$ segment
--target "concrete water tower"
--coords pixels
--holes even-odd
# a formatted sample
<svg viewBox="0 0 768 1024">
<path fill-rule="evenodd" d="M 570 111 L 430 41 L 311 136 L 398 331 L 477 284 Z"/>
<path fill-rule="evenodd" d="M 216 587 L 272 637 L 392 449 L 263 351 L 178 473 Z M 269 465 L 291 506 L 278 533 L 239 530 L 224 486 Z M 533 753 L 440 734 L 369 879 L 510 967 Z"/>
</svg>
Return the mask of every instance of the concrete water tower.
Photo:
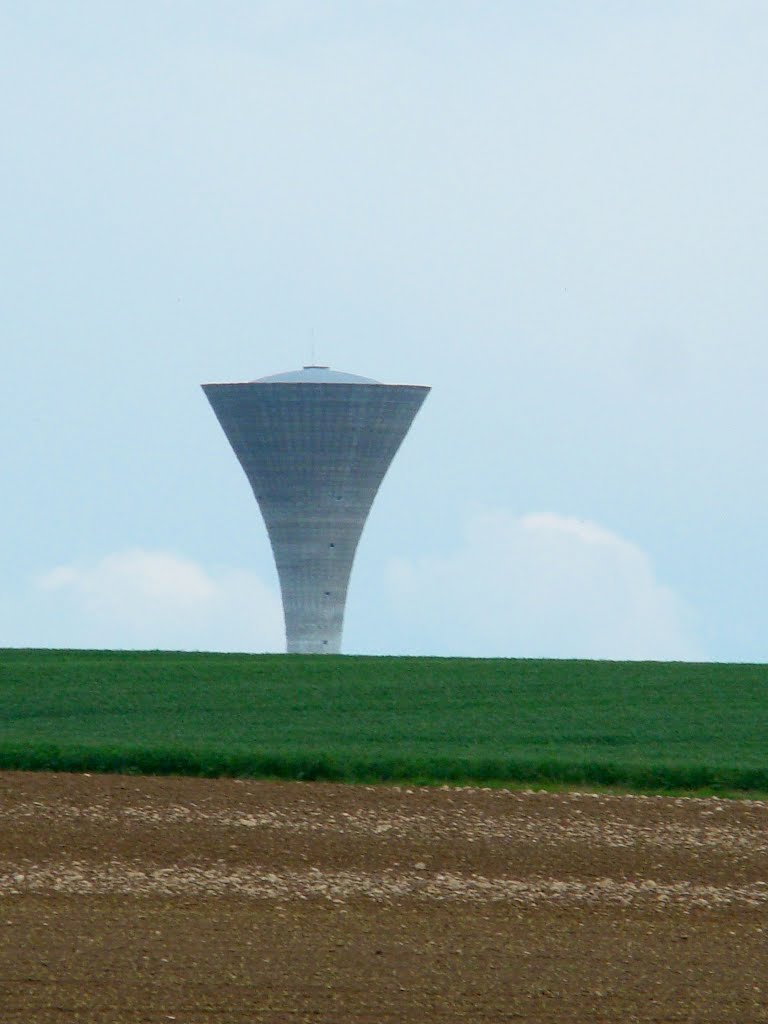
<svg viewBox="0 0 768 1024">
<path fill-rule="evenodd" d="M 348 583 L 358 542 L 380 483 L 430 388 L 421 386 L 381 384 L 375 380 L 318 366 L 309 367 L 245 383 L 203 384 L 203 389 L 253 489 L 268 531 L 281 586 L 288 653 L 339 653 Z"/>
</svg>

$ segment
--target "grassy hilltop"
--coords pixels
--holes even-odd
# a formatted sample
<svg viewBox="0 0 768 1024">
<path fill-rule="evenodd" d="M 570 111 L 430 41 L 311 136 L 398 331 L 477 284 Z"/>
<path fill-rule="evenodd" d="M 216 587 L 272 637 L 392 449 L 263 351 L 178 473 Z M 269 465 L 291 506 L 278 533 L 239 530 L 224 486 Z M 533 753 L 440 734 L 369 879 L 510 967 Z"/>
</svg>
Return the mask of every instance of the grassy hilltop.
<svg viewBox="0 0 768 1024">
<path fill-rule="evenodd" d="M 252 776 L 359 781 L 561 783 L 618 785 L 632 788 L 768 792 L 768 666 L 677 663 L 204 654 L 151 652 L 0 650 L 0 768 Z"/>
</svg>

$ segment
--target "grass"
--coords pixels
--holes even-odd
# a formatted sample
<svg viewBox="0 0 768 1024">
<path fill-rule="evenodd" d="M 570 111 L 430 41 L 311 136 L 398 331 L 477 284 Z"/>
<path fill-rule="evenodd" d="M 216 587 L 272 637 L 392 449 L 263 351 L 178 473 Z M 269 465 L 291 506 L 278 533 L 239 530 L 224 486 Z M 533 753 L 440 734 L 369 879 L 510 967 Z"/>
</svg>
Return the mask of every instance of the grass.
<svg viewBox="0 0 768 1024">
<path fill-rule="evenodd" d="M 593 785 L 652 791 L 768 792 L 768 666 L 750 665 L 573 661 L 204 654 L 154 652 L 0 650 L 0 768 L 359 781 L 455 782 Z"/>
</svg>

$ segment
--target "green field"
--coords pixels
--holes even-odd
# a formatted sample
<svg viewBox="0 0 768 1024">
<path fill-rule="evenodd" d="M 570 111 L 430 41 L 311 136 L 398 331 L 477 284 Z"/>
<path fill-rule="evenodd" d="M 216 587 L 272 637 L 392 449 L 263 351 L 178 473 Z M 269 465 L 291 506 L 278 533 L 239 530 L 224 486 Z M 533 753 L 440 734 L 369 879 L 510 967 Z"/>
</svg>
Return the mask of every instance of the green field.
<svg viewBox="0 0 768 1024">
<path fill-rule="evenodd" d="M 364 781 L 600 784 L 648 790 L 707 790 L 717 792 L 768 792 L 768 666 L 751 665 L 570 661 L 203 654 L 151 652 L 0 650 L 0 768 L 249 776 Z"/>
</svg>

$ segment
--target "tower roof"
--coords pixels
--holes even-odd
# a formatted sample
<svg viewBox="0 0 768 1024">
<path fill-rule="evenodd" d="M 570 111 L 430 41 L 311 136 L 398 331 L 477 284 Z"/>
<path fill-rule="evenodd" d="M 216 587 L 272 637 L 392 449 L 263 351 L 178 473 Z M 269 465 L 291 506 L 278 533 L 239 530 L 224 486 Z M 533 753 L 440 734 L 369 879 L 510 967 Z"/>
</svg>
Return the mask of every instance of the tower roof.
<svg viewBox="0 0 768 1024">
<path fill-rule="evenodd" d="M 326 383 L 357 384 L 379 384 L 380 382 L 370 378 L 354 374 L 332 370 L 328 366 L 314 365 L 308 365 L 299 370 L 290 371 L 257 379 L 254 383 Z"/>
</svg>

